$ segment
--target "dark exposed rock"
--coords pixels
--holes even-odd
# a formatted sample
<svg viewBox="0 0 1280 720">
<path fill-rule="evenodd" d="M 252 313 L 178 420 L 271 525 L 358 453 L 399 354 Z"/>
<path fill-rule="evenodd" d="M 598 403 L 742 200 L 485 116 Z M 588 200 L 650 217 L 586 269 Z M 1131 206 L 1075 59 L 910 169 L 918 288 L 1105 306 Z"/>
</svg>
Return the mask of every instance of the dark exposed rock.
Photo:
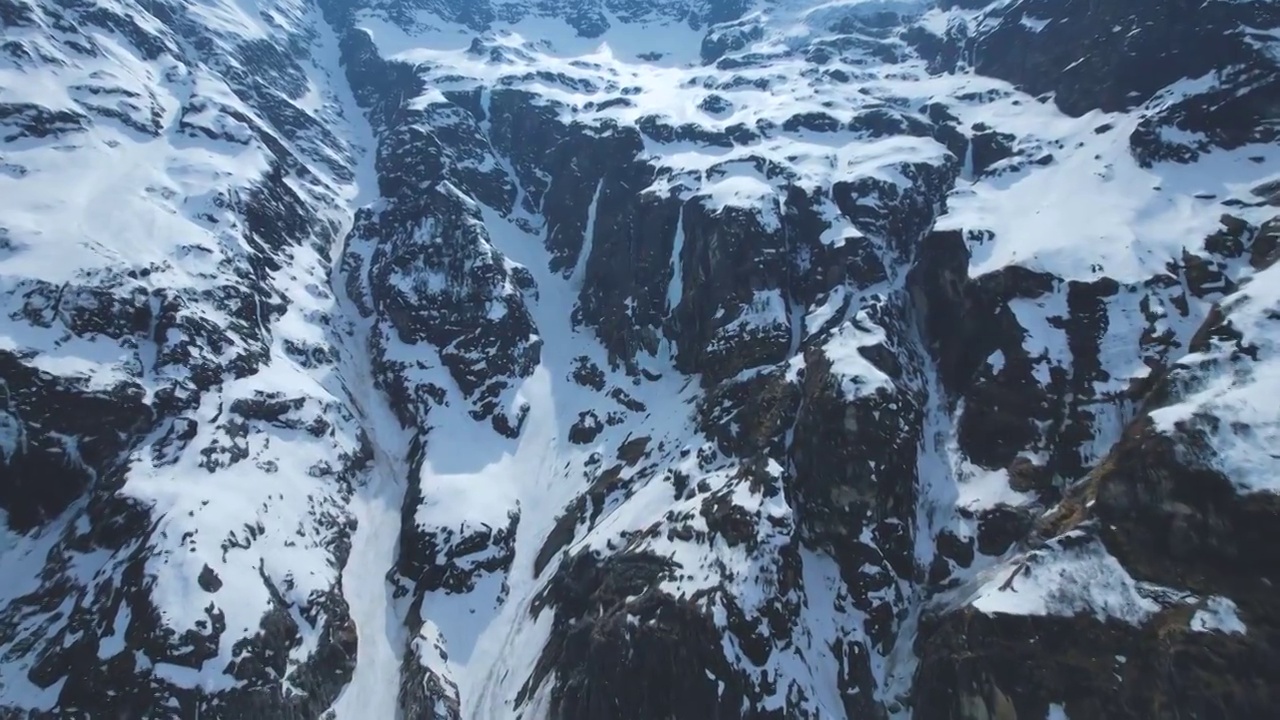
<svg viewBox="0 0 1280 720">
<path fill-rule="evenodd" d="M 707 615 L 694 601 L 670 597 L 654 587 L 660 578 L 674 569 L 669 560 L 651 556 L 616 554 L 603 559 L 581 553 L 563 564 L 535 605 L 534 612 L 555 611 L 552 635 L 522 693 L 526 698 L 553 676 L 550 716 L 570 720 L 606 717 L 639 719 L 658 717 L 705 720 L 741 716 L 741 682 L 721 652 L 718 634 Z"/>
<path fill-rule="evenodd" d="M 425 343 L 440 349 L 440 360 L 460 388 L 472 399 L 476 419 L 492 419 L 496 429 L 516 432 L 522 412 L 519 408 L 503 408 L 501 395 L 513 379 L 529 375 L 538 361 L 541 346 L 522 296 L 509 289 L 511 276 L 503 257 L 491 245 L 479 210 L 447 182 L 426 194 L 362 219 L 353 232 L 356 239 L 376 244 L 369 261 L 369 296 L 372 306 L 387 322 L 397 341 L 410 345 Z M 406 424 L 427 415 L 434 401 L 430 387 L 406 388 L 392 397 L 394 408 Z M 388 357 L 390 337 L 378 334 L 373 348 L 390 366 L 398 362 Z"/>
<path fill-rule="evenodd" d="M 443 677 L 420 661 L 414 649 L 410 647 L 405 653 L 401 666 L 401 682 L 397 699 L 400 710 L 411 716 L 430 717 L 434 720 L 460 720 L 461 712 L 457 687 L 447 678 Z"/>
<path fill-rule="evenodd" d="M 1253 236 L 1249 259 L 1250 265 L 1256 269 L 1264 269 L 1273 265 L 1280 259 L 1280 218 L 1274 218 L 1261 226 Z"/>
<path fill-rule="evenodd" d="M 911 191 L 904 191 L 897 183 L 870 176 L 834 183 L 832 197 L 840 211 L 864 235 L 882 239 L 895 260 L 908 262 L 913 258 L 915 247 L 925 233 L 929 230 L 946 194 L 951 188 L 961 168 L 960 159 L 947 155 L 936 162 L 908 162 L 899 164 L 894 170 L 910 180 Z"/>
<path fill-rule="evenodd" d="M 1266 636 L 1274 637 L 1274 631 L 1259 630 L 1259 638 L 1193 632 L 1186 627 L 1191 608 L 1156 618 L 1147 629 L 1134 628 L 1119 620 L 1100 621 L 1090 616 L 1063 617 L 989 616 L 969 609 L 936 632 L 926 629 L 923 636 L 929 638 L 918 674 L 915 711 L 930 717 L 1039 717 L 1056 704 L 1073 718 L 1148 718 L 1180 713 L 1202 717 L 1229 717 L 1267 711 L 1276 702 L 1265 678 L 1275 671 L 1274 654 L 1265 649 Z M 1239 668 L 1242 674 L 1220 674 L 1223 666 Z"/>
<path fill-rule="evenodd" d="M 198 582 L 202 589 L 206 590 L 207 592 L 214 593 L 221 589 L 223 583 L 215 571 L 206 564 L 202 569 L 199 576 Z"/>
<path fill-rule="evenodd" d="M 1280 507 L 1271 496 L 1238 496 L 1221 476 L 1188 467 L 1178 459 L 1174 440 L 1152 432 L 1149 421 L 1140 418 L 1090 480 L 1085 498 L 1070 500 L 1050 521 L 1051 526 L 1080 522 L 1081 513 L 1095 513 L 1102 520 L 1106 544 L 1136 577 L 1185 591 L 1228 596 L 1238 607 L 1249 628 L 1246 634 L 1196 632 L 1190 625 L 1191 616 L 1205 601 L 1171 607 L 1136 626 L 1117 619 L 1100 620 L 1087 614 L 1073 617 L 1026 617 L 961 610 L 937 620 L 935 627 L 922 631 L 924 657 L 917 677 L 917 712 L 973 714 L 975 703 L 994 713 L 996 705 L 1007 705 L 1020 713 L 1046 712 L 1049 703 L 1062 705 L 1073 717 L 1153 717 L 1178 711 L 1225 717 L 1260 711 L 1277 701 L 1266 680 L 1280 665 L 1274 649 L 1277 627 L 1273 605 L 1262 599 L 1269 586 L 1268 568 L 1277 566 L 1273 555 L 1275 519 Z M 1234 668 L 1226 677 L 1218 674 L 1222 667 Z"/>
<path fill-rule="evenodd" d="M 56 137 L 69 133 L 83 131 L 89 127 L 90 121 L 87 116 L 70 110 L 52 110 L 33 103 L 0 103 L 0 131 L 5 142 L 12 142 L 25 138 L 43 138 Z"/>
<path fill-rule="evenodd" d="M 742 370 L 783 359 L 792 340 L 785 291 L 788 274 L 786 234 L 776 220 L 777 208 L 747 209 L 730 206 L 718 209 L 708 208 L 705 202 L 696 200 L 685 206 L 682 219 L 683 237 L 680 260 L 683 292 L 673 316 L 678 368 L 688 372 L 702 372 L 706 381 L 729 377 Z"/>
<path fill-rule="evenodd" d="M 579 414 L 578 419 L 569 430 L 569 441 L 577 444 L 589 444 L 595 440 L 604 429 L 604 424 L 593 411 L 584 411 Z"/>
<path fill-rule="evenodd" d="M 1275 11 L 1261 3 L 1185 4 L 1178 7 L 1156 2 L 1139 2 L 1082 12 L 1045 0 L 1026 0 L 1001 7 L 994 19 L 973 40 L 977 72 L 1004 78 L 1023 86 L 1032 94 L 1053 91 L 1058 105 L 1071 114 L 1082 114 L 1095 107 L 1110 111 L 1126 109 L 1142 103 L 1160 89 L 1179 79 L 1200 77 L 1213 70 L 1237 66 L 1266 67 L 1268 62 L 1236 32 L 1239 26 L 1275 26 Z"/>
<path fill-rule="evenodd" d="M 974 544 L 971 539 L 962 539 L 950 531 L 945 531 L 936 538 L 936 553 L 933 564 L 929 568 L 929 583 L 935 585 L 942 585 L 951 578 L 955 569 L 966 569 L 973 564 L 975 557 Z"/>
<path fill-rule="evenodd" d="M 728 100 L 722 96 L 717 94 L 711 94 L 704 98 L 699 104 L 699 109 L 711 115 L 722 115 L 730 112 L 733 108 L 733 104 Z"/>
<path fill-rule="evenodd" d="M 999 556 L 1024 539 L 1032 528 L 1033 520 L 1028 510 L 1005 505 L 996 505 L 995 507 L 981 511 L 977 515 L 978 526 L 977 551 L 985 555 Z"/>
<path fill-rule="evenodd" d="M 1002 713 L 1037 714 L 1056 704 L 1073 718 L 1150 717 L 1180 713 L 1219 718 L 1261 712 L 1278 702 L 1269 678 L 1280 668 L 1280 656 L 1275 652 L 1278 618 L 1270 590 L 1280 559 L 1275 552 L 1280 503 L 1272 493 L 1243 492 L 1209 461 L 1217 451 L 1208 439 L 1219 421 L 1196 416 L 1163 432 L 1148 413 L 1131 422 L 1105 459 L 1068 492 L 1062 503 L 1038 520 L 1030 539 L 1051 549 L 1081 542 L 1103 547 L 1137 580 L 1151 584 L 1150 597 L 1165 597 L 1142 617 L 1124 619 L 1098 614 L 1022 616 L 961 607 L 929 620 L 918 644 L 922 657 L 916 680 L 916 713 L 992 718 Z M 1191 343 L 1192 352 L 1218 354 L 1244 369 L 1256 360 L 1257 350 L 1244 345 L 1228 311 L 1213 312 Z M 1150 413 L 1177 401 L 1213 363 L 1191 362 L 1174 366 L 1147 397 L 1143 411 Z M 1198 627 L 1198 614 L 1215 603 L 1228 603 L 1247 630 Z"/>
<path fill-rule="evenodd" d="M 829 133 L 838 131 L 841 127 L 841 122 L 834 117 L 825 113 L 813 113 L 794 114 L 783 123 L 783 129 L 789 132 L 804 130 L 821 133 Z"/>
<path fill-rule="evenodd" d="M 611 365 L 626 365 L 641 353 L 651 354 L 657 351 L 666 305 L 672 253 L 680 223 L 680 204 L 677 198 L 642 191 L 654 180 L 654 169 L 642 163 L 633 162 L 608 175 L 599 186 L 591 253 L 581 264 L 583 276 L 576 318 L 593 327 L 609 352 Z"/>
<path fill-rule="evenodd" d="M 719 384 L 709 391 L 698 409 L 699 426 L 728 455 L 751 458 L 763 455 L 776 456 L 786 450 L 784 434 L 790 427 L 800 401 L 799 388 L 785 377 L 785 371 L 777 370 L 759 374 L 742 381 Z"/>
<path fill-rule="evenodd" d="M 580 356 L 575 359 L 574 367 L 571 377 L 579 385 L 599 391 L 603 391 L 606 383 L 604 372 L 586 356 Z"/>
<path fill-rule="evenodd" d="M 83 496 L 101 477 L 111 472 L 121 456 L 141 434 L 147 431 L 155 416 L 143 402 L 144 392 L 141 388 L 128 382 L 106 391 L 90 391 L 80 383 L 35 370 L 10 353 L 0 351 L 0 423 L 5 441 L 0 459 L 0 506 L 7 514 L 9 528 L 22 534 L 41 526 Z"/>
<path fill-rule="evenodd" d="M 995 312 L 993 304 L 980 287 L 970 281 L 968 276 L 969 252 L 960 232 L 932 233 L 925 238 L 919 250 L 919 258 L 908 276 L 907 285 L 915 312 L 938 368 L 943 385 L 949 392 L 958 393 L 968 386 L 980 364 L 1001 340 L 992 331 L 992 316 Z"/>
<path fill-rule="evenodd" d="M 1013 156 L 1014 152 L 1013 144 L 1017 139 L 1009 134 L 985 129 L 975 133 L 970 140 L 973 166 L 972 170 L 975 176 L 979 176 L 986 172 L 998 163 Z"/>
<path fill-rule="evenodd" d="M 872 351 L 885 347 L 869 345 L 856 350 L 891 382 L 860 390 L 859 384 L 878 381 L 872 378 L 842 376 L 824 351 L 815 348 L 805 353 L 804 399 L 795 421 L 795 437 L 791 449 L 795 472 L 792 490 L 796 505 L 803 510 L 799 525 L 806 539 L 821 545 L 839 545 L 861 536 L 863 529 L 888 521 L 910 522 L 916 491 L 914 459 L 923 423 L 923 401 L 901 369 L 883 365 Z M 897 352 L 886 352 L 885 358 L 900 357 Z"/>
</svg>

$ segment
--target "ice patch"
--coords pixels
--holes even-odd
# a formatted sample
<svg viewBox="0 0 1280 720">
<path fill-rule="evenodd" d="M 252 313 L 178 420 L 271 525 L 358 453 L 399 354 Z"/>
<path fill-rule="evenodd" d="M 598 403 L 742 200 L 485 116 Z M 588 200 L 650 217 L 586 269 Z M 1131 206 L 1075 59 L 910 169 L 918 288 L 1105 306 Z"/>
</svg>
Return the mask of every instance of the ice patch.
<svg viewBox="0 0 1280 720">
<path fill-rule="evenodd" d="M 666 310 L 668 316 L 672 314 L 682 301 L 684 292 L 683 283 L 683 251 L 685 243 L 684 220 L 684 209 L 682 206 L 678 213 L 677 225 L 671 253 L 671 265 L 670 278 L 667 289 Z"/>
<path fill-rule="evenodd" d="M 1035 34 L 1041 31 L 1052 21 L 1047 19 L 1040 19 L 1025 15 L 1018 22 L 1023 26 Z"/>
<path fill-rule="evenodd" d="M 24 440 L 24 431 L 20 420 L 9 412 L 0 411 L 0 458 L 9 463 L 16 455 Z"/>
<path fill-rule="evenodd" d="M 996 350 L 985 360 L 992 374 L 998 374 L 1003 370 L 1005 363 L 1005 357 L 1002 350 Z"/>
<path fill-rule="evenodd" d="M 598 206 L 604 184 L 602 180 L 597 182 L 588 211 L 587 218 L 583 234 L 583 241 L 577 259 L 576 265 L 571 274 L 571 285 L 575 288 L 580 289 L 585 280 L 587 266 L 590 259 L 595 237 Z"/>
<path fill-rule="evenodd" d="M 1224 597 L 1218 596 L 1213 596 L 1204 601 L 1204 605 L 1194 613 L 1190 621 L 1190 629 L 1196 632 L 1213 632 L 1242 635 L 1246 633 L 1246 627 L 1238 615 L 1238 608 L 1234 602 Z"/>
</svg>

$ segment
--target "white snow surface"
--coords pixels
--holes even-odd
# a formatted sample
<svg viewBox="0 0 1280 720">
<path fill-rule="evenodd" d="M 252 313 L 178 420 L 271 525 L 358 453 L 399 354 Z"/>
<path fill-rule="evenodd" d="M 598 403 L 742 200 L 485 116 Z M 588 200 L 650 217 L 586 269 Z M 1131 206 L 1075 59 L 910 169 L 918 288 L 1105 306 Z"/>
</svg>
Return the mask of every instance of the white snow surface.
<svg viewBox="0 0 1280 720">
<path fill-rule="evenodd" d="M 950 105 L 965 122 L 979 122 L 1017 137 L 1020 149 L 1033 155 L 1054 157 L 1047 165 L 1008 165 L 997 175 L 958 189 L 949 200 L 949 212 L 938 222 L 938 228 L 993 232 L 994 237 L 974 247 L 971 275 L 980 275 L 1011 264 L 1052 273 L 1065 280 L 1089 280 L 1104 276 L 1123 282 L 1143 280 L 1159 272 L 1166 263 L 1216 230 L 1222 199 L 1242 195 L 1272 175 L 1280 154 L 1274 147 L 1248 146 L 1232 151 L 1215 151 L 1194 164 L 1163 163 L 1143 169 L 1130 154 L 1127 140 L 1143 114 L 1109 114 L 1095 111 L 1078 118 L 1065 117 L 1050 106 L 1004 90 L 995 82 L 976 77 L 962 81 L 968 91 L 997 93 L 995 99 Z M 1178 96 L 1173 91 L 1150 102 L 1152 110 Z M 1265 220 L 1265 211 L 1246 213 Z M 1107 124 L 1111 129 L 1094 132 Z"/>
<path fill-rule="evenodd" d="M 331 707 L 335 720 L 393 718 L 398 716 L 398 679 L 408 634 L 402 621 L 407 612 L 404 602 L 396 599 L 386 573 L 394 565 L 399 548 L 401 509 L 409 479 L 409 437 L 392 414 L 383 394 L 376 388 L 369 355 L 371 323 L 358 320 L 344 332 L 341 348 L 348 395 L 372 443 L 373 465 L 362 486 L 356 489 L 349 509 L 356 522 L 350 558 L 342 573 L 342 586 L 358 636 L 355 674 Z M 356 186 L 350 202 L 354 206 L 364 205 L 376 196 L 377 180 L 373 165 L 374 138 L 348 87 L 339 81 L 341 68 L 334 64 L 330 69 L 337 89 L 335 93 L 357 148 L 362 152 L 355 169 Z M 323 57 L 337 59 L 337 38 L 332 28 L 322 25 L 319 29 L 324 48 Z M 345 248 L 339 245 L 333 252 L 332 277 L 340 277 L 339 263 Z M 339 300 L 348 318 L 360 318 L 349 296 Z"/>
<path fill-rule="evenodd" d="M 1061 542 L 1043 550 L 1033 551 L 997 567 L 969 601 L 971 607 L 990 614 L 1041 615 L 1091 615 L 1100 620 L 1114 617 L 1138 625 L 1161 608 L 1158 604 L 1141 593 L 1139 585 L 1098 540 L 1068 536 L 1072 546 L 1068 547 Z"/>
<path fill-rule="evenodd" d="M 83 117 L 79 128 L 41 138 L 12 139 L 0 145 L 0 211 L 4 241 L 0 253 L 0 304 L 10 321 L 0 324 L 0 350 L 33 354 L 32 366 L 70 383 L 101 391 L 136 382 L 151 399 L 162 389 L 188 396 L 197 363 L 219 369 L 224 379 L 196 398 L 186 418 L 197 425 L 185 452 L 162 450 L 165 426 L 139 441 L 118 494 L 148 507 L 153 525 L 119 552 L 75 550 L 60 543 L 88 531 L 83 500 L 36 534 L 22 537 L 0 530 L 0 607 L 32 634 L 50 616 L 19 609 L 22 595 L 39 590 L 41 565 L 60 554 L 67 564 L 47 577 L 67 579 L 67 602 L 93 607 L 119 579 L 124 563 L 140 562 L 146 579 L 144 595 L 168 630 L 206 635 L 215 612 L 227 626 L 211 657 L 197 669 L 137 655 L 140 667 L 175 685 L 218 692 L 238 682 L 223 671 L 233 659 L 236 642 L 257 635 L 264 612 L 281 603 L 301 631 L 283 681 L 311 657 L 327 618 L 314 604 L 339 586 L 339 564 L 333 550 L 352 515 L 351 490 L 337 475 L 359 450 L 364 435 L 342 375 L 332 364 L 303 362 L 295 348 L 326 348 L 338 343 L 331 321 L 343 314 L 329 288 L 329 247 L 349 216 L 345 205 L 356 196 L 343 165 L 350 159 L 342 102 L 334 93 L 344 88 L 332 41 L 318 41 L 319 10 L 302 0 L 205 1 L 184 5 L 211 54 L 200 62 L 186 55 L 172 33 L 141 8 L 126 2 L 103 10 L 131 16 L 162 50 L 151 59 L 125 37 L 85 21 L 66 45 L 43 24 L 5 30 L 6 39 L 39 45 L 49 62 L 28 67 L 0 64 L 0 103 L 31 103 Z M 227 331 L 223 349 L 196 343 L 186 364 L 161 363 L 158 352 L 186 339 L 177 327 L 161 338 L 74 334 L 67 327 L 70 300 L 45 328 L 18 321 L 25 293 L 35 287 L 97 288 L 116 298 L 169 291 L 182 298 L 184 316 Z M 217 301 L 225 286 L 246 290 L 254 249 L 237 205 L 274 165 L 296 160 L 283 181 L 315 218 L 307 238 L 282 238 L 277 270 L 255 278 L 266 298 L 256 300 L 256 327 L 246 328 Z M 244 71 L 234 51 L 242 42 L 268 39 L 306 48 L 315 57 L 298 65 L 300 93 L 272 97 L 339 131 L 324 149 L 308 129 L 276 127 L 232 90 L 223 74 Z M 2 702 L 38 709 L 51 708 L 61 684 L 40 691 L 26 677 L 31 657 L 0 663 Z M 283 399 L 292 407 L 278 424 L 248 419 L 244 438 L 235 436 L 234 402 L 264 397 Z M 131 615 L 146 609 L 122 604 L 98 648 L 103 660 L 125 651 L 123 634 Z M 224 364 L 260 352 L 257 371 L 236 380 Z M 9 420 L 0 424 L 0 450 L 10 453 L 16 443 Z M 214 593 L 199 586 L 204 567 L 215 572 L 222 586 Z M 264 299 L 288 298 L 284 313 L 268 317 Z M 373 553 L 383 539 L 359 537 L 356 548 Z M 318 421 L 327 429 L 317 434 L 300 428 Z M 255 67 L 268 85 L 280 79 Z"/>
<path fill-rule="evenodd" d="M 1280 493 L 1280 455 L 1274 451 L 1280 444 L 1280 417 L 1275 399 L 1280 397 L 1280 346 L 1277 340 L 1276 318 L 1280 315 L 1280 265 L 1255 275 L 1239 292 L 1222 301 L 1222 307 L 1232 327 L 1242 334 L 1242 342 L 1255 349 L 1258 359 L 1235 363 L 1231 358 L 1232 347 L 1218 346 L 1207 352 L 1192 354 L 1180 359 L 1179 364 L 1194 371 L 1203 369 L 1182 401 L 1151 413 L 1157 428 L 1166 433 L 1181 432 L 1205 433 L 1209 448 L 1188 458 L 1191 462 L 1222 472 L 1241 493 Z M 1211 372 L 1215 367 L 1232 366 L 1231 372 Z"/>
<path fill-rule="evenodd" d="M 1195 612 L 1191 619 L 1190 624 L 1191 629 L 1197 632 L 1215 632 L 1229 634 L 1245 634 L 1248 630 L 1238 614 L 1238 608 L 1234 602 L 1221 596 L 1212 596 L 1205 600 L 1202 607 Z"/>
</svg>

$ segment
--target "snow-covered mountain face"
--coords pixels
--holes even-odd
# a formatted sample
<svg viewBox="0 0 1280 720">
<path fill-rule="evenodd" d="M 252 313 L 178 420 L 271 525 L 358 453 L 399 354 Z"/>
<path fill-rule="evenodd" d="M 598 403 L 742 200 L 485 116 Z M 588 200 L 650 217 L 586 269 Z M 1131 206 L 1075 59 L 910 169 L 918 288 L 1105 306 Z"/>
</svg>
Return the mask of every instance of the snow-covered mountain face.
<svg viewBox="0 0 1280 720">
<path fill-rule="evenodd" d="M 1280 5 L 1258 1 L 896 0 L 0 0 L 0 717 L 626 720 L 732 718 L 1032 718 L 1269 717 L 1280 704 L 1280 575 L 1280 79 Z"/>
</svg>

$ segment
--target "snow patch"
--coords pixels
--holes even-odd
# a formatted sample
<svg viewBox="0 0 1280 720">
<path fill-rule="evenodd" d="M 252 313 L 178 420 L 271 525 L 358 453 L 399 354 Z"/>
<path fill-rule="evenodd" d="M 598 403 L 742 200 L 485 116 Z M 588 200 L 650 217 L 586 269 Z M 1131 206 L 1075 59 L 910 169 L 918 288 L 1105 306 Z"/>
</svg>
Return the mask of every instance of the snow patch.
<svg viewBox="0 0 1280 720">
<path fill-rule="evenodd" d="M 1006 469 L 987 470 L 966 462 L 961 467 L 956 480 L 959 492 L 956 506 L 974 510 L 984 510 L 993 508 L 999 505 L 1022 506 L 1035 500 L 1034 494 L 1015 491 L 1010 485 L 1009 473 Z"/>
<path fill-rule="evenodd" d="M 1239 617 L 1238 608 L 1234 602 L 1224 597 L 1218 596 L 1212 596 L 1204 601 L 1203 606 L 1195 612 L 1190 621 L 1190 628 L 1196 632 L 1213 632 L 1242 635 L 1246 633 L 1246 626 Z"/>
<path fill-rule="evenodd" d="M 1101 620 L 1115 618 L 1137 625 L 1159 610 L 1160 606 L 1140 593 L 1138 584 L 1099 541 L 1070 533 L 1055 540 L 1050 547 L 1025 554 L 997 568 L 972 598 L 970 604 L 981 612 L 992 614 L 1072 616 L 1085 613 Z"/>
<path fill-rule="evenodd" d="M 893 386 L 890 377 L 861 355 L 860 349 L 882 344 L 886 341 L 884 330 L 872 322 L 865 310 L 859 312 L 854 319 L 839 326 L 823 346 L 823 352 L 830 359 L 832 373 L 841 379 L 841 388 L 844 395 L 849 398 L 871 395 L 877 392 L 891 390 Z"/>
<path fill-rule="evenodd" d="M 1242 493 L 1280 493 L 1280 456 L 1273 451 L 1280 446 L 1280 409 L 1274 401 L 1280 394 L 1280 344 L 1276 339 L 1276 318 L 1280 316 L 1280 266 L 1274 266 L 1256 276 L 1238 293 L 1222 301 L 1221 306 L 1231 325 L 1242 334 L 1242 341 L 1253 347 L 1257 360 L 1233 358 L 1235 344 L 1218 345 L 1208 352 L 1188 355 L 1177 364 L 1209 379 L 1198 380 L 1181 402 L 1153 411 L 1151 417 L 1156 429 L 1165 433 L 1203 433 L 1208 441 L 1208 450 L 1188 452 L 1187 461 L 1222 472 Z M 1215 372 L 1213 368 L 1234 366 L 1231 372 Z"/>
</svg>

